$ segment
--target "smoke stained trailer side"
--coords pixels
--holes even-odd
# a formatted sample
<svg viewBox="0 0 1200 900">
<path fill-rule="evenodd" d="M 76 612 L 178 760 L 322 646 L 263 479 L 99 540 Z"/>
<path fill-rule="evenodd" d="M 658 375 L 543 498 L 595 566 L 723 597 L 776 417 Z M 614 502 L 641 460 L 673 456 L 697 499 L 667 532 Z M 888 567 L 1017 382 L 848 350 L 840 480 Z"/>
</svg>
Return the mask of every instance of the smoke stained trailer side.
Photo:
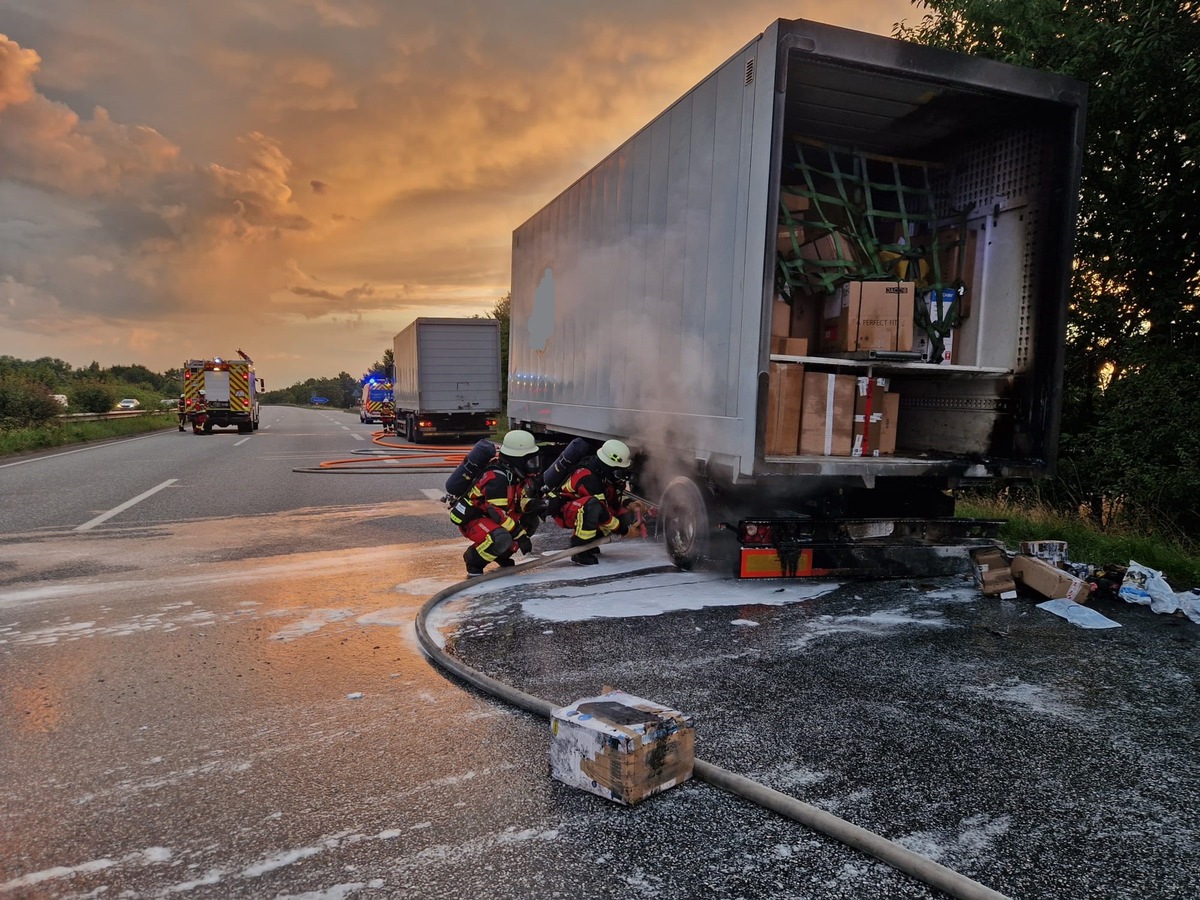
<svg viewBox="0 0 1200 900">
<path fill-rule="evenodd" d="M 511 423 L 552 439 L 621 437 L 639 452 L 639 485 L 681 529 L 671 553 L 684 565 L 707 552 L 711 526 L 751 519 L 947 518 L 954 507 L 947 490 L 976 481 L 1038 477 L 1054 470 L 1067 309 L 1087 88 L 1073 79 L 805 21 L 778 21 L 514 231 L 508 409 Z"/>
</svg>

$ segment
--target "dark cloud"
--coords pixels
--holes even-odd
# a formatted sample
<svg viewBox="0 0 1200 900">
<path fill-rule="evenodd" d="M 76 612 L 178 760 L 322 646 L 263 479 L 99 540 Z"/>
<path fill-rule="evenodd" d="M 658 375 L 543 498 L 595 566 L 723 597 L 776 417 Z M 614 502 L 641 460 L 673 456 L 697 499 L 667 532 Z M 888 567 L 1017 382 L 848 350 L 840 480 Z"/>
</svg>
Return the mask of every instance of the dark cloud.
<svg viewBox="0 0 1200 900">
<path fill-rule="evenodd" d="M 328 186 L 325 182 L 314 179 L 310 181 L 310 185 L 313 192 L 317 194 L 323 194 L 327 192 Z"/>
</svg>

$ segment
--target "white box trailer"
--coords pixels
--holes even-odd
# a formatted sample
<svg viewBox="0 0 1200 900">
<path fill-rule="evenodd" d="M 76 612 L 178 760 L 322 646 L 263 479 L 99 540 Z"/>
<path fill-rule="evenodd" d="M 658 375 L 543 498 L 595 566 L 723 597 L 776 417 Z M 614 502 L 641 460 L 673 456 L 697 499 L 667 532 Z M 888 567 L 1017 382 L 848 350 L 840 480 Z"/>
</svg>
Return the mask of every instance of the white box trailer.
<svg viewBox="0 0 1200 900">
<path fill-rule="evenodd" d="M 430 439 L 477 439 L 490 434 L 501 413 L 501 361 L 499 320 L 491 319 L 417 318 L 393 338 L 395 375 L 393 389 L 398 431 L 414 442 Z"/>
<path fill-rule="evenodd" d="M 660 505 L 660 520 L 674 561 L 684 566 L 713 551 L 714 527 L 755 517 L 785 516 L 792 522 L 857 517 L 948 519 L 954 506 L 948 489 L 986 479 L 1030 478 L 1052 472 L 1058 440 L 1065 331 L 1084 133 L 1086 86 L 1073 79 L 807 21 L 778 20 L 514 232 L 508 410 L 511 423 L 550 439 L 619 437 L 635 448 L 639 491 Z M 837 200 L 801 240 L 833 236 L 837 215 L 877 210 L 869 228 L 901 228 L 900 247 L 920 229 L 903 217 L 904 203 L 922 196 L 930 200 L 924 226 L 956 229 L 954 266 L 971 272 L 949 363 L 922 346 L 913 352 L 826 353 L 820 350 L 821 309 L 850 272 L 818 269 L 823 284 L 797 288 L 782 263 L 781 210 Z M 857 457 L 766 451 L 771 365 L 785 361 L 819 374 L 887 378 L 900 399 L 893 454 Z M 805 354 L 772 357 L 772 336 L 796 336 L 787 318 L 818 320 Z M 907 271 L 931 283 L 913 245 Z M 821 536 L 803 527 L 788 540 L 802 544 Z M 857 181 L 837 169 L 842 164 L 862 170 Z"/>
</svg>

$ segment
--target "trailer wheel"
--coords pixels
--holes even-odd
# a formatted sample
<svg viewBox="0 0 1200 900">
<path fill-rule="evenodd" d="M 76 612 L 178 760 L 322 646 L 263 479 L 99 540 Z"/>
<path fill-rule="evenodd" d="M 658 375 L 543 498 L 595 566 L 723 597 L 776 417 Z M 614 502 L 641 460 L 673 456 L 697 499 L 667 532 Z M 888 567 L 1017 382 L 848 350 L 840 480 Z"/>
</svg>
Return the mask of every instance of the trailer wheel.
<svg viewBox="0 0 1200 900">
<path fill-rule="evenodd" d="M 675 565 L 682 570 L 690 570 L 708 555 L 712 521 L 709 507 L 701 490 L 691 478 L 677 477 L 667 487 L 660 504 L 659 527 L 668 553 Z"/>
<path fill-rule="evenodd" d="M 416 422 L 414 416 L 409 415 L 406 419 L 406 439 L 413 444 L 417 444 L 421 442 L 421 438 L 416 432 Z"/>
</svg>

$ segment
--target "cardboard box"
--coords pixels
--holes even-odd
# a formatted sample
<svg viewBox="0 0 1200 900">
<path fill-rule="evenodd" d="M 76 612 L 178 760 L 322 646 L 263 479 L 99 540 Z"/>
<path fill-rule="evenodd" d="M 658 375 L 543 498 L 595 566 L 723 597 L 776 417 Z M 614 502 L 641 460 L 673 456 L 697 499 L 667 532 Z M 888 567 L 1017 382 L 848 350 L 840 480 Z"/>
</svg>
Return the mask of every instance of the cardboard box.
<svg viewBox="0 0 1200 900">
<path fill-rule="evenodd" d="M 859 267 L 859 256 L 855 243 L 843 233 L 835 231 L 826 234 L 802 244 L 799 249 L 800 259 L 814 265 L 801 267 L 813 288 L 822 288 L 822 281 L 818 276 L 822 273 L 836 277 L 844 277 Z"/>
<path fill-rule="evenodd" d="M 810 201 L 808 197 L 798 194 L 790 193 L 785 186 L 780 193 L 780 200 L 782 207 L 792 214 L 808 210 L 810 206 Z"/>
<path fill-rule="evenodd" d="M 798 224 L 791 226 L 780 223 L 777 230 L 777 252 L 786 258 L 791 259 L 797 258 L 799 247 L 805 243 L 805 235 L 803 227 Z"/>
<path fill-rule="evenodd" d="M 855 376 L 826 373 L 807 372 L 804 377 L 803 400 L 799 447 L 800 455 L 850 456 L 852 449 L 853 424 L 855 399 Z"/>
<path fill-rule="evenodd" d="M 911 351 L 913 342 L 915 285 L 911 282 L 871 281 L 850 281 L 826 297 L 820 344 L 822 352 Z"/>
<path fill-rule="evenodd" d="M 1019 554 L 1012 560 L 1011 569 L 1015 581 L 1050 599 L 1069 599 L 1081 604 L 1086 602 L 1090 591 L 1090 584 L 1038 558 Z"/>
<path fill-rule="evenodd" d="M 857 377 L 856 384 L 854 423 L 851 456 L 885 456 L 895 454 L 897 436 L 897 421 L 899 410 L 899 395 L 889 390 L 889 379 L 881 377 Z"/>
<path fill-rule="evenodd" d="M 818 296 L 797 292 L 793 298 L 789 331 L 789 336 L 795 338 L 805 338 L 809 343 L 810 347 L 816 347 L 820 332 L 823 299 L 824 295 Z"/>
<path fill-rule="evenodd" d="M 1012 574 L 1010 561 L 1006 553 L 998 547 L 986 547 L 970 550 L 970 556 L 976 584 L 984 595 L 1006 599 L 1014 599 L 1017 595 L 1015 582 Z"/>
<path fill-rule="evenodd" d="M 792 306 L 777 295 L 772 302 L 772 316 L 771 337 L 789 337 L 792 315 Z"/>
<path fill-rule="evenodd" d="M 798 448 L 804 384 L 804 365 L 792 363 L 771 363 L 769 369 L 764 454 L 768 456 L 796 456 Z"/>
<path fill-rule="evenodd" d="M 564 783 L 625 805 L 632 805 L 691 778 L 694 765 L 694 726 L 692 718 L 662 705 L 619 691 L 607 691 L 600 695 L 579 700 L 569 706 L 552 710 L 551 722 L 550 772 L 552 777 Z"/>
<path fill-rule="evenodd" d="M 808 356 L 809 341 L 805 338 L 784 337 L 771 337 L 771 353 L 776 355 L 797 356 Z"/>
<path fill-rule="evenodd" d="M 1059 540 L 1042 540 L 1038 541 L 1021 541 L 1020 546 L 1020 554 L 1031 556 L 1047 562 L 1058 568 L 1060 564 L 1068 562 L 1068 542 Z"/>
</svg>

